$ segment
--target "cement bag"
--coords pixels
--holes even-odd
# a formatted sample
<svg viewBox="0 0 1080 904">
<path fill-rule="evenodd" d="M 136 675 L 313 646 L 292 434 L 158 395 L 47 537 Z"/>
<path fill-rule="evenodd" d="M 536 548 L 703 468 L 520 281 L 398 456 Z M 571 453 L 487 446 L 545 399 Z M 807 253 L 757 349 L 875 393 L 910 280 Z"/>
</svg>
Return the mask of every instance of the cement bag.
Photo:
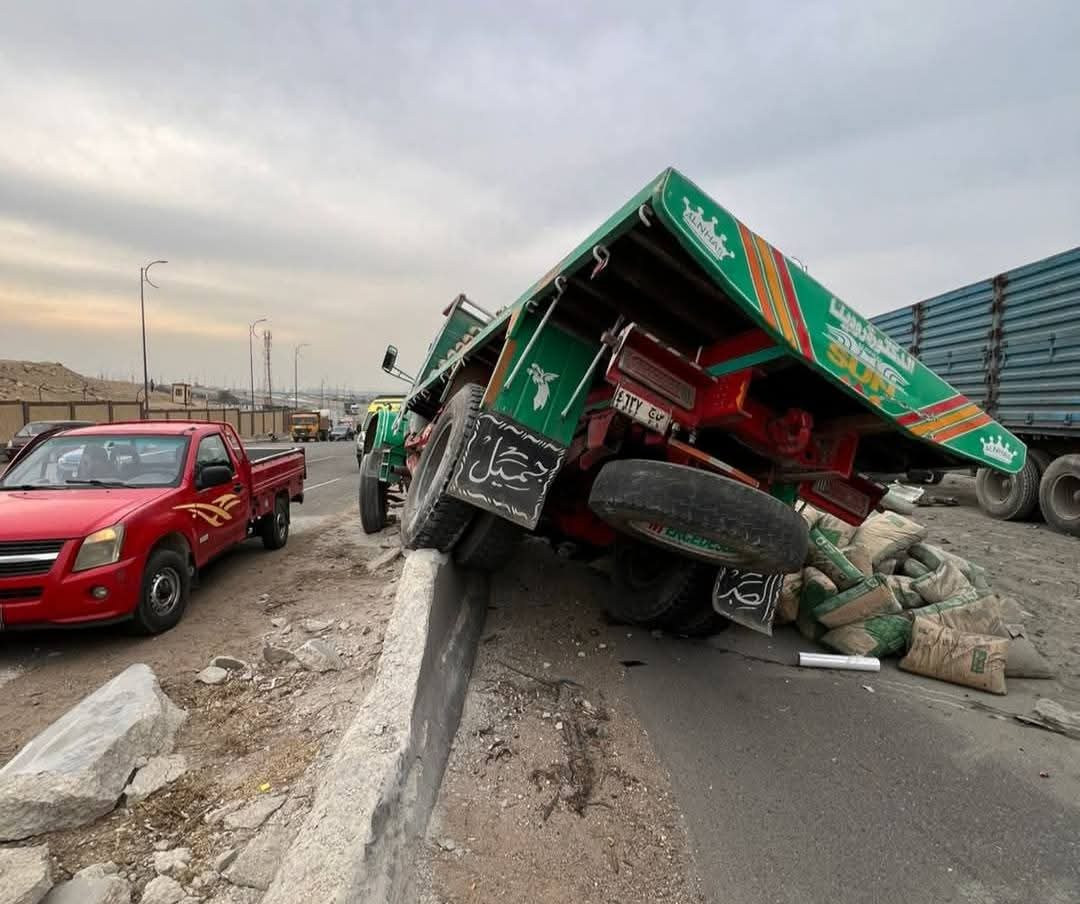
<svg viewBox="0 0 1080 904">
<path fill-rule="evenodd" d="M 875 572 L 868 552 L 861 547 L 855 546 L 847 546 L 840 551 L 857 570 L 864 576 L 870 576 Z"/>
<path fill-rule="evenodd" d="M 827 513 L 821 513 L 814 527 L 821 531 L 838 549 L 850 545 L 858 526 L 848 524 L 837 517 Z"/>
<path fill-rule="evenodd" d="M 942 602 L 954 596 L 972 588 L 970 583 L 953 561 L 947 560 L 935 570 L 914 580 L 911 586 L 923 599 L 927 603 L 932 604 Z"/>
<path fill-rule="evenodd" d="M 808 564 L 825 574 L 841 589 L 846 589 L 860 582 L 865 576 L 824 534 L 815 527 L 809 531 L 810 545 L 807 560 Z"/>
<path fill-rule="evenodd" d="M 908 554 L 922 563 L 931 571 L 937 570 L 942 564 L 948 561 L 953 561 L 971 585 L 986 592 L 990 592 L 990 586 L 986 571 L 980 566 L 956 554 L 930 544 L 920 543 L 911 547 Z"/>
<path fill-rule="evenodd" d="M 801 572 L 785 575 L 783 581 L 773 621 L 774 625 L 788 624 L 796 620 L 798 613 L 800 596 L 803 584 L 803 576 Z"/>
<path fill-rule="evenodd" d="M 926 603 L 915 589 L 911 586 L 914 579 L 903 575 L 885 575 L 885 582 L 903 609 L 907 610 L 922 608 Z"/>
<path fill-rule="evenodd" d="M 900 562 L 896 559 L 889 559 L 879 563 L 875 566 L 873 566 L 875 572 L 884 575 L 894 575 L 898 570 Z"/>
<path fill-rule="evenodd" d="M 972 595 L 979 592 L 973 589 L 941 603 L 923 607 L 912 611 L 911 616 L 925 618 L 949 628 L 965 633 L 1003 637 L 1007 638 L 1011 636 L 1003 618 L 1003 607 L 1000 600 L 995 596 L 984 596 L 972 599 Z"/>
<path fill-rule="evenodd" d="M 946 560 L 948 556 L 945 551 L 936 546 L 925 543 L 916 543 L 909 548 L 908 555 L 925 565 L 929 571 L 933 571 L 940 567 Z"/>
<path fill-rule="evenodd" d="M 877 615 L 901 613 L 902 609 L 882 577 L 873 576 L 864 579 L 856 586 L 827 598 L 813 608 L 813 616 L 826 627 L 835 628 Z"/>
<path fill-rule="evenodd" d="M 962 633 L 919 616 L 914 620 L 910 650 L 899 662 L 900 669 L 1002 695 L 1006 693 L 1005 671 L 1009 641 L 1004 638 Z"/>
<path fill-rule="evenodd" d="M 860 546 L 867 550 L 874 564 L 896 557 L 905 552 L 913 545 L 925 539 L 929 529 L 903 516 L 892 512 L 871 515 L 857 530 L 852 540 L 853 545 Z"/>
<path fill-rule="evenodd" d="M 1010 637 L 1005 677 L 1048 679 L 1055 677 L 1055 672 L 1051 665 L 1037 650 L 1031 640 L 1024 636 L 1023 626 L 1007 625 Z"/>
<path fill-rule="evenodd" d="M 799 509 L 799 513 L 806 523 L 808 529 L 814 528 L 824 513 L 808 503 L 806 503 Z"/>
<path fill-rule="evenodd" d="M 826 575 L 812 567 L 807 567 L 802 574 L 803 580 L 800 595 L 796 626 L 802 636 L 811 641 L 818 641 L 828 630 L 814 619 L 813 609 L 829 597 L 837 593 L 837 587 Z"/>
<path fill-rule="evenodd" d="M 903 650 L 907 645 L 911 634 L 911 623 L 904 615 L 881 615 L 833 629 L 821 637 L 821 643 L 833 650 L 842 654 L 881 657 Z"/>
<path fill-rule="evenodd" d="M 931 573 L 929 568 L 916 559 L 908 558 L 903 563 L 900 570 L 905 577 L 918 578 Z"/>
</svg>

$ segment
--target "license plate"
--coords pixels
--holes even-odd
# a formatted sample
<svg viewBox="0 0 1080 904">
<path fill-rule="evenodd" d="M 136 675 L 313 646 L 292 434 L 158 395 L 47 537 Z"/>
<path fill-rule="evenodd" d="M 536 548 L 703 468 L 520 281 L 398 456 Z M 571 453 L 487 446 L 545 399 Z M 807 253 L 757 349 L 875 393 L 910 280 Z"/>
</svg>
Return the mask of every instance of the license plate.
<svg viewBox="0 0 1080 904">
<path fill-rule="evenodd" d="M 627 415 L 635 421 L 652 430 L 661 434 L 666 434 L 670 425 L 671 417 L 669 412 L 652 404 L 623 388 L 618 386 L 612 401 L 613 409 Z"/>
</svg>

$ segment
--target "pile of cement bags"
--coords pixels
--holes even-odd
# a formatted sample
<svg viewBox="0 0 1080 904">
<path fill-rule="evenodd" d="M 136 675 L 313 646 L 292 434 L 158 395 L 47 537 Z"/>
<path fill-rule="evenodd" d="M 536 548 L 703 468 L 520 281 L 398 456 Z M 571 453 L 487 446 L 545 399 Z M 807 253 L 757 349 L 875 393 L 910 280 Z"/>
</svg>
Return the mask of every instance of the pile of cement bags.
<svg viewBox="0 0 1080 904">
<path fill-rule="evenodd" d="M 872 515 L 858 528 L 807 506 L 802 513 L 810 529 L 810 550 L 803 571 L 786 576 L 776 623 L 795 622 L 803 636 L 839 653 L 868 656 L 904 655 L 899 664 L 902 669 L 1000 694 L 1006 693 L 1005 677 L 1052 677 L 1048 666 L 1024 635 L 1022 626 L 1006 624 L 1003 603 L 993 592 L 983 568 L 926 541 L 927 528 L 894 511 Z"/>
</svg>

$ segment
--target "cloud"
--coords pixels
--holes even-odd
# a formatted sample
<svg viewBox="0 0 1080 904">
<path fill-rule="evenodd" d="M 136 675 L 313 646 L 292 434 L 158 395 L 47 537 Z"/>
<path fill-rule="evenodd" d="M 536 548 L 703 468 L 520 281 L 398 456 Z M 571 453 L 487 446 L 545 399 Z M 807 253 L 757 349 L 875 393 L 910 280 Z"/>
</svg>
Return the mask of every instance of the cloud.
<svg viewBox="0 0 1080 904">
<path fill-rule="evenodd" d="M 312 380 L 374 387 L 386 384 L 377 367 L 387 340 L 400 346 L 402 366 L 421 357 L 449 299 L 462 290 L 492 310 L 512 300 L 637 189 L 668 164 L 675 164 L 753 227 L 810 265 L 812 273 L 861 310 L 876 311 L 956 286 L 1074 244 L 1080 222 L 1076 172 L 1080 163 L 1078 8 L 1064 0 L 1017 7 L 982 3 L 766 4 L 742 8 L 698 2 L 582 4 L 561 9 L 548 3 L 409 4 L 138 3 L 20 3 L 7 12 L 0 40 L 0 292 L 0 356 L 56 359 L 85 372 L 141 370 L 137 320 L 138 268 L 146 259 L 168 258 L 148 299 L 154 369 L 246 383 L 248 322 L 269 315 L 275 338 L 275 369 L 291 374 L 293 344 L 311 342 L 304 373 Z"/>
</svg>

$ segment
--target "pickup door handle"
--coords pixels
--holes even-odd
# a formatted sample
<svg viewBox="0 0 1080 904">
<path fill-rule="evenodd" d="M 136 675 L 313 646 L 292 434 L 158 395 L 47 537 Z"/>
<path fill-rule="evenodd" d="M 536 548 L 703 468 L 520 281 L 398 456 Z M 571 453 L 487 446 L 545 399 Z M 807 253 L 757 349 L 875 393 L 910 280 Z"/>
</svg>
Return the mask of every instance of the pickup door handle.
<svg viewBox="0 0 1080 904">
<path fill-rule="evenodd" d="M 245 488 L 243 483 L 235 483 L 232 488 L 235 493 L 239 494 L 243 492 Z"/>
</svg>

